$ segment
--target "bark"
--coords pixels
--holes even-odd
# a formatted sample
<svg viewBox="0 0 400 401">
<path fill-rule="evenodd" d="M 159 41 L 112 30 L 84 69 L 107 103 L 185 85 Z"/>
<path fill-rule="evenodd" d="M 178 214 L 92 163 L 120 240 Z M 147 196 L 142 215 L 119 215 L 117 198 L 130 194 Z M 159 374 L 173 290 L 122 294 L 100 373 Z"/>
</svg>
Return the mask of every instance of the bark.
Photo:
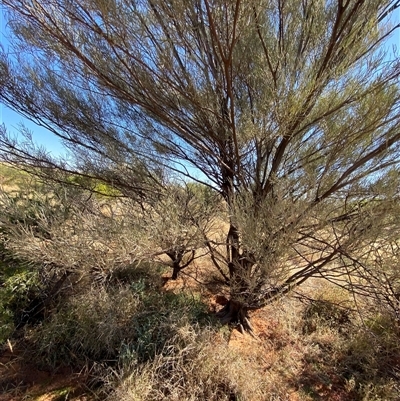
<svg viewBox="0 0 400 401">
<path fill-rule="evenodd" d="M 180 270 L 181 270 L 180 263 L 179 261 L 174 261 L 173 264 L 173 272 L 171 278 L 172 280 L 176 280 L 178 277 Z"/>
<path fill-rule="evenodd" d="M 230 278 L 230 299 L 223 309 L 216 315 L 221 318 L 221 324 L 236 324 L 241 332 L 247 331 L 252 334 L 253 330 L 250 323 L 248 314 L 249 308 L 246 304 L 246 294 L 249 294 L 248 283 L 246 279 L 250 272 L 252 261 L 251 255 L 248 255 L 246 251 L 240 249 L 240 242 L 239 233 L 236 227 L 231 223 L 227 238 L 227 253 Z"/>
<path fill-rule="evenodd" d="M 179 272 L 188 266 L 195 258 L 195 251 L 193 250 L 187 251 L 189 250 L 180 249 L 179 250 L 175 250 L 167 252 L 166 251 L 167 256 L 171 259 L 172 263 L 172 266 L 171 266 L 173 270 L 171 278 L 172 280 L 176 280 L 179 276 Z M 187 261 L 187 262 L 182 265 L 182 261 L 185 255 L 189 254 L 190 253 L 192 254 L 191 255 Z"/>
<path fill-rule="evenodd" d="M 237 326 L 237 327 L 242 333 L 247 332 L 253 334 L 253 329 L 251 325 L 247 307 L 241 303 L 237 301 L 230 299 L 223 309 L 217 313 L 217 317 L 219 317 L 222 324 L 232 324 Z"/>
<path fill-rule="evenodd" d="M 181 263 L 184 253 L 176 250 L 174 250 L 166 253 L 169 258 L 171 259 L 172 263 L 172 268 L 173 270 L 171 278 L 172 280 L 176 280 L 178 277 L 179 273 L 181 269 Z"/>
</svg>

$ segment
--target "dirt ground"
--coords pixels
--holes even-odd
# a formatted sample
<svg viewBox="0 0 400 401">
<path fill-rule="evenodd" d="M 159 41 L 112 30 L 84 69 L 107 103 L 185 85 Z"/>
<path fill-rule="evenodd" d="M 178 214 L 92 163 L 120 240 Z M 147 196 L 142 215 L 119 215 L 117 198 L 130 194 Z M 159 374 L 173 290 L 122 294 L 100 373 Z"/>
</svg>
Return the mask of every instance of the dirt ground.
<svg viewBox="0 0 400 401">
<path fill-rule="evenodd" d="M 84 394 L 89 391 L 86 385 L 87 375 L 78 372 L 74 372 L 69 369 L 64 369 L 53 372 L 38 369 L 33 363 L 29 363 L 22 355 L 20 351 L 8 348 L 3 350 L 0 356 L 0 401 L 19 401 L 23 400 L 42 401 L 62 401 L 66 400 L 83 401 L 90 401 L 90 394 Z"/>
<path fill-rule="evenodd" d="M 232 330 L 229 339 L 229 346 L 245 358 L 254 361 L 254 365 L 274 381 L 286 383 L 285 401 L 305 401 L 316 400 L 351 401 L 351 394 L 343 389 L 343 380 L 328 365 L 323 377 L 313 369 L 312 361 L 307 361 L 305 344 L 288 327 L 287 320 L 293 316 L 293 322 L 301 311 L 296 309 L 296 304 L 291 304 L 274 305 L 250 313 L 250 320 L 254 330 L 254 335 L 242 334 L 236 329 Z M 43 401 L 93 401 L 95 397 L 88 387 L 88 373 L 76 372 L 66 369 L 53 372 L 42 370 L 28 361 L 12 344 L 0 351 L 0 401 L 18 401 L 22 400 Z M 168 280 L 168 275 L 164 277 L 164 290 L 178 293 L 182 291 L 200 294 L 203 300 L 207 303 L 210 313 L 215 313 L 225 305 L 228 297 L 227 288 L 214 280 L 209 280 L 210 276 L 205 268 L 200 270 L 195 262 L 192 267 L 183 273 L 177 281 Z"/>
</svg>

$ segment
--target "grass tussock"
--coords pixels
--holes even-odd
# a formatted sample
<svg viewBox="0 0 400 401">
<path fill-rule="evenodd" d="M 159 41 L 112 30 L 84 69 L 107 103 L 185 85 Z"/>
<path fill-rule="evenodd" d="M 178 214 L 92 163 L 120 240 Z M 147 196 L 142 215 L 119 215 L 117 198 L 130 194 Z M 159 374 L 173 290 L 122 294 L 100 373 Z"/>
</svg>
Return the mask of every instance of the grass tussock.
<svg viewBox="0 0 400 401">
<path fill-rule="evenodd" d="M 238 353 L 232 350 L 216 331 L 208 328 L 198 332 L 190 326 L 180 328 L 176 335 L 168 340 L 159 354 L 153 359 L 144 364 L 138 364 L 137 359 L 132 358 L 130 363 L 124 365 L 112 383 L 114 390 L 109 396 L 108 400 L 117 399 L 123 401 L 183 400 L 187 401 L 204 400 L 216 401 L 229 400 L 263 400 L 272 394 L 273 390 L 271 384 L 268 380 L 268 376 L 257 370 L 251 360 L 244 358 Z"/>
<path fill-rule="evenodd" d="M 323 292 L 315 294 L 315 299 L 302 302 L 293 297 L 251 315 L 258 341 L 231 328 L 222 327 L 211 316 L 201 298 L 187 292 L 172 293 L 161 290 L 149 273 L 146 280 L 126 271 L 118 285 L 83 287 L 81 292 L 73 295 L 39 324 L 25 328 L 25 340 L 30 347 L 25 356 L 40 366 L 55 369 L 65 365 L 90 371 L 92 383 L 96 383 L 96 389 L 92 389 L 92 398 L 127 401 L 180 400 L 184 401 L 207 400 L 238 400 L 242 401 L 285 400 L 309 401 L 327 399 L 349 401 L 399 400 L 400 335 L 398 327 L 390 315 L 364 314 L 362 319 L 355 314 L 350 302 L 344 293 L 327 286 Z M 130 284 L 126 280 L 128 275 L 131 279 Z"/>
<path fill-rule="evenodd" d="M 398 400 L 400 396 L 400 335 L 399 326 L 390 313 L 380 315 L 371 310 L 362 309 L 362 314 L 355 314 L 355 307 L 362 308 L 362 303 L 351 303 L 344 292 L 325 286 L 325 297 L 319 292 L 316 299 L 305 306 L 300 323 L 300 329 L 303 335 L 302 340 L 304 352 L 303 359 L 304 363 L 302 373 L 298 380 L 304 399 L 317 399 L 321 396 L 327 397 L 335 395 L 342 400 L 376 401 L 381 400 Z"/>
<path fill-rule="evenodd" d="M 127 347 L 131 347 L 141 362 L 154 357 L 169 339 L 174 336 L 176 331 L 186 324 L 207 324 L 208 318 L 205 307 L 198 298 L 188 295 L 157 292 L 145 280 L 139 280 L 128 285 L 120 285 L 111 288 L 94 286 L 82 293 L 71 297 L 68 301 L 61 304 L 59 309 L 39 325 L 31 329 L 28 336 L 34 350 L 33 358 L 51 366 L 66 365 L 83 366 L 89 362 L 105 362 L 114 364 L 124 357 Z"/>
</svg>

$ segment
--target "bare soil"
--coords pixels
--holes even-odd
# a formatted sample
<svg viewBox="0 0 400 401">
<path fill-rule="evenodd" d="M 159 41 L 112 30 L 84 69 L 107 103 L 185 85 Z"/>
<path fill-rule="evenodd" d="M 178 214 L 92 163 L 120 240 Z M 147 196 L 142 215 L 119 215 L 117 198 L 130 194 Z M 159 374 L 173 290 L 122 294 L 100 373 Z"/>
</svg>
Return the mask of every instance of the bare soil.
<svg viewBox="0 0 400 401">
<path fill-rule="evenodd" d="M 23 400 L 46 401 L 62 401 L 66 400 L 75 401 L 88 401 L 93 399 L 86 385 L 87 375 L 78 372 L 74 372 L 70 369 L 60 369 L 55 372 L 40 369 L 32 363 L 26 360 L 18 350 L 5 349 L 0 354 L 0 401 L 19 401 Z"/>
</svg>

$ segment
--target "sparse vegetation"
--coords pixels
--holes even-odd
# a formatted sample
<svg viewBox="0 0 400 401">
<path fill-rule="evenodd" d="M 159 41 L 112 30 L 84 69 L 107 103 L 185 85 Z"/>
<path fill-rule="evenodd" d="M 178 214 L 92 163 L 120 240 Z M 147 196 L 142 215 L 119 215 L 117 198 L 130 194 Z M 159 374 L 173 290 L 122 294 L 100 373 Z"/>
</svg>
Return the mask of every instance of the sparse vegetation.
<svg viewBox="0 0 400 401">
<path fill-rule="evenodd" d="M 41 394 L 27 372 L 67 373 L 78 382 L 62 382 L 48 390 L 51 399 L 146 400 L 308 401 L 321 399 L 366 401 L 400 399 L 400 109 L 399 62 L 397 54 L 384 45 L 399 25 L 390 20 L 400 7 L 399 0 L 273 0 L 232 0 L 84 0 L 1 0 L 9 31 L 9 48 L 0 48 L 0 100 L 61 138 L 70 153 L 64 157 L 55 157 L 35 145 L 30 132 L 21 125 L 19 136 L 10 135 L 5 126 L 0 126 L 0 363 L 0 387 L 8 401 L 21 395 L 25 400 Z"/>
<path fill-rule="evenodd" d="M 391 308 L 384 309 L 376 299 L 354 294 L 320 279 L 303 290 L 251 315 L 254 338 L 222 325 L 213 312 L 215 306 L 213 294 L 220 294 L 218 304 L 226 303 L 227 285 L 214 274 L 212 261 L 204 254 L 195 262 L 209 267 L 198 270 L 191 264 L 175 282 L 167 281 L 170 271 L 165 263 L 160 263 L 158 252 L 134 257 L 128 252 L 144 240 L 149 250 L 148 231 L 130 232 L 133 226 L 129 217 L 122 219 L 124 202 L 115 198 L 91 198 L 73 188 L 52 185 L 50 201 L 43 195 L 50 194 L 49 188 L 42 184 L 10 193 L 4 191 L 2 215 L 3 257 L 1 270 L 0 309 L 2 318 L 1 341 L 3 350 L 13 347 L 21 363 L 31 364 L 31 369 L 44 369 L 54 371 L 67 368 L 80 373 L 85 383 L 84 387 L 62 381 L 58 390 L 50 387 L 48 397 L 67 396 L 79 400 L 84 392 L 89 399 L 154 400 L 295 400 L 337 399 L 342 400 L 395 400 L 399 398 L 400 360 L 400 329 Z M 33 391 L 26 387 L 12 387 L 6 376 L 0 384 L 9 395 Z M 21 219 L 22 210 L 29 210 L 29 218 Z M 8 196 L 22 201 L 7 203 Z M 62 245 L 62 252 L 55 252 Z"/>
</svg>

